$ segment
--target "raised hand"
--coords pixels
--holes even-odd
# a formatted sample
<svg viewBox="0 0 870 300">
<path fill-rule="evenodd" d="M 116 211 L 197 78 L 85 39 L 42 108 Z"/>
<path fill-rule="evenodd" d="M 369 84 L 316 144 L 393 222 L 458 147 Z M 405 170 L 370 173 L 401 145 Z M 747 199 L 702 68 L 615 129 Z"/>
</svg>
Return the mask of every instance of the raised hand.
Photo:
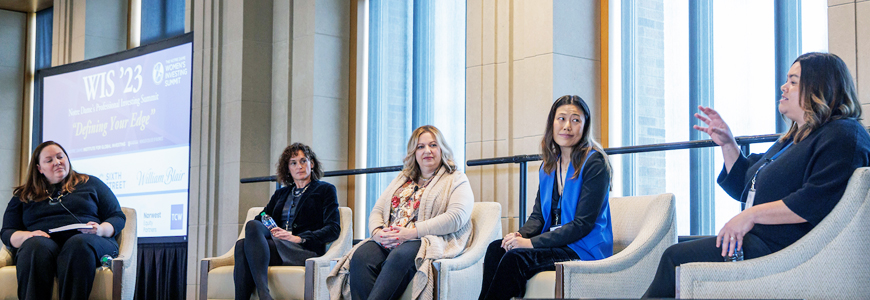
<svg viewBox="0 0 870 300">
<path fill-rule="evenodd" d="M 741 154 L 738 146 L 729 127 L 716 110 L 708 107 L 698 106 L 699 109 L 704 115 L 695 112 L 694 116 L 706 124 L 707 127 L 693 125 L 694 129 L 707 133 L 714 142 L 722 148 L 726 171 L 729 172 L 731 168 Z"/>
<path fill-rule="evenodd" d="M 708 107 L 698 106 L 699 110 L 707 116 L 696 113 L 693 115 L 708 126 L 704 127 L 696 125 L 693 126 L 694 129 L 707 133 L 710 137 L 717 145 L 722 146 L 729 144 L 737 144 L 727 124 L 718 113 L 718 112 L 713 109 Z"/>
</svg>

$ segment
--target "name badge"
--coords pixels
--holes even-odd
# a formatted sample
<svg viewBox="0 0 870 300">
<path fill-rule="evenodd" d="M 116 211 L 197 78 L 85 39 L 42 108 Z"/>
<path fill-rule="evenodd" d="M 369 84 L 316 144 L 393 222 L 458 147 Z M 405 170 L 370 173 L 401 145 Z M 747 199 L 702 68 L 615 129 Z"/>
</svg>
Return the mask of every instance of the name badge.
<svg viewBox="0 0 870 300">
<path fill-rule="evenodd" d="M 755 192 L 756 194 L 755 189 L 751 189 L 748 191 L 747 198 L 747 199 L 745 203 L 745 209 L 747 209 L 751 207 L 753 204 L 754 202 Z"/>
</svg>

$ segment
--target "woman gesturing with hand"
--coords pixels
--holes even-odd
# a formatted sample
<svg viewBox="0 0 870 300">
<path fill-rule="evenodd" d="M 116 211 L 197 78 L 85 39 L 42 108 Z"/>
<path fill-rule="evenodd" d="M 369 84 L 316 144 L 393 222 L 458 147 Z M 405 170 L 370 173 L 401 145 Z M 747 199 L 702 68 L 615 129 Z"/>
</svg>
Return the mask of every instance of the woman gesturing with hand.
<svg viewBox="0 0 870 300">
<path fill-rule="evenodd" d="M 782 250 L 804 236 L 832 211 L 844 193 L 849 179 L 856 168 L 870 165 L 870 137 L 858 121 L 861 117 L 861 108 L 849 70 L 838 56 L 827 53 L 807 53 L 797 58 L 787 73 L 787 80 L 781 87 L 782 95 L 778 102 L 778 111 L 791 121 L 791 128 L 763 154 L 750 154 L 745 156 L 740 152 L 727 124 L 714 109 L 699 106 L 700 113 L 693 115 L 708 126 L 693 126 L 697 130 L 705 132 L 722 148 L 725 164 L 716 182 L 732 197 L 745 204 L 745 209 L 728 221 L 715 237 L 698 239 L 673 245 L 664 252 L 654 279 L 644 296 L 659 298 L 675 297 L 675 267 L 689 262 L 718 262 L 757 258 Z"/>
<path fill-rule="evenodd" d="M 709 107 L 698 106 L 698 108 L 704 115 L 695 112 L 694 116 L 706 124 L 706 127 L 695 125 L 692 128 L 707 133 L 714 142 L 721 147 L 725 163 L 726 172 L 730 172 L 731 168 L 741 154 L 738 146 L 733 136 L 729 127 L 716 110 Z"/>
</svg>

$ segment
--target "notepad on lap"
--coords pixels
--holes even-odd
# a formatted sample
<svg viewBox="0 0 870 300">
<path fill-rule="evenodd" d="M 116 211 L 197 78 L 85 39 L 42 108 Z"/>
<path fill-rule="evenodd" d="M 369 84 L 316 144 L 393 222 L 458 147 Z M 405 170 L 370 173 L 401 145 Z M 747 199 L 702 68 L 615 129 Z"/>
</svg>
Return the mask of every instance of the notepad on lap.
<svg viewBox="0 0 870 300">
<path fill-rule="evenodd" d="M 91 225 L 84 224 L 80 224 L 76 223 L 78 224 L 72 224 L 55 228 L 49 229 L 49 233 L 59 232 L 63 231 L 79 229 L 91 229 L 94 227 Z"/>
</svg>

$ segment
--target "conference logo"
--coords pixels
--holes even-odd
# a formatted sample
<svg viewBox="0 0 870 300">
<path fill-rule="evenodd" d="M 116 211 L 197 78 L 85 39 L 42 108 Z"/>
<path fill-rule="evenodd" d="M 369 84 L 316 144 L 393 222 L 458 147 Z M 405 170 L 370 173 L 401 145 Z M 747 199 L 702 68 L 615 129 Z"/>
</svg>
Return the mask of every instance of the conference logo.
<svg viewBox="0 0 870 300">
<path fill-rule="evenodd" d="M 164 68 L 161 62 L 157 62 L 154 66 L 152 73 L 152 77 L 154 82 L 156 85 L 160 85 L 162 83 L 164 74 Z"/>
</svg>

